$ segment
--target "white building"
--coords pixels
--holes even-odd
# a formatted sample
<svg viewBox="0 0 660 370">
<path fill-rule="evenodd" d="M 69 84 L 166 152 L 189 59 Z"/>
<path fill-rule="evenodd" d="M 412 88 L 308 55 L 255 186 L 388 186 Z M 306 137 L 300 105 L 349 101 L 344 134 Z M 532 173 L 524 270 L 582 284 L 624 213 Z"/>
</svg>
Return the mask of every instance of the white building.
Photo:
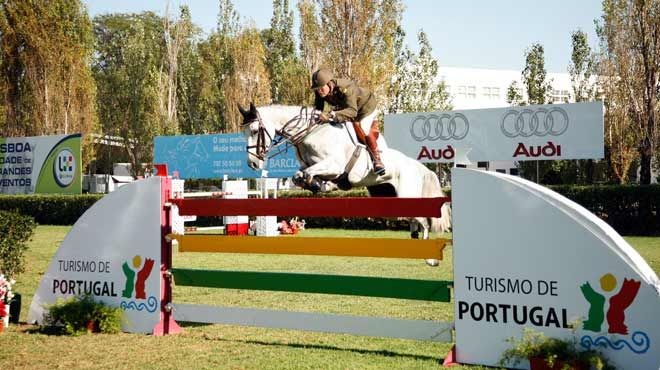
<svg viewBox="0 0 660 370">
<path fill-rule="evenodd" d="M 518 88 L 523 89 L 522 72 L 513 70 L 480 69 L 474 68 L 445 67 L 441 66 L 438 71 L 439 79 L 444 82 L 450 95 L 454 110 L 478 109 L 504 107 L 511 106 L 507 101 L 507 92 L 513 81 L 517 81 Z M 547 73 L 547 79 L 552 86 L 551 99 L 553 103 L 559 103 L 574 102 L 570 77 L 568 73 Z M 513 161 L 493 161 L 489 162 L 478 162 L 469 167 L 482 168 L 489 170 L 517 175 L 518 171 Z M 522 90 L 523 99 L 528 99 Z"/>
<path fill-rule="evenodd" d="M 439 80 L 444 81 L 451 96 L 453 105 L 455 110 L 506 107 L 511 105 L 506 102 L 507 92 L 513 81 L 517 82 L 519 89 L 524 87 L 521 77 L 521 71 L 449 67 L 439 67 Z M 552 85 L 551 99 L 553 103 L 573 102 L 571 81 L 568 73 L 547 73 L 547 79 Z"/>
</svg>

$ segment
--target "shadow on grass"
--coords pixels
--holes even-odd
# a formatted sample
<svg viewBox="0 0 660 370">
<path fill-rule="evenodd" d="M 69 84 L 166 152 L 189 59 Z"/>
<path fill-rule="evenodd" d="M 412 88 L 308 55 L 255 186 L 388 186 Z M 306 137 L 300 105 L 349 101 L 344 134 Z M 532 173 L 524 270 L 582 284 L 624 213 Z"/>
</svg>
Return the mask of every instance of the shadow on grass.
<svg viewBox="0 0 660 370">
<path fill-rule="evenodd" d="M 249 344 L 265 346 L 285 347 L 305 349 L 312 349 L 336 351 L 370 355 L 375 355 L 389 357 L 397 357 L 417 360 L 432 361 L 442 365 L 444 360 L 445 359 L 431 356 L 420 355 L 401 353 L 385 350 L 374 350 L 350 348 L 344 348 L 335 346 L 310 344 L 290 343 L 283 343 L 254 340 L 242 340 L 218 338 L 214 338 L 205 336 L 205 340 L 211 340 L 225 342 L 229 342 Z"/>
<path fill-rule="evenodd" d="M 65 332 L 64 327 L 59 326 L 40 326 L 36 325 L 25 329 L 22 331 L 28 334 L 40 334 L 52 336 L 65 336 L 70 335 Z"/>
</svg>

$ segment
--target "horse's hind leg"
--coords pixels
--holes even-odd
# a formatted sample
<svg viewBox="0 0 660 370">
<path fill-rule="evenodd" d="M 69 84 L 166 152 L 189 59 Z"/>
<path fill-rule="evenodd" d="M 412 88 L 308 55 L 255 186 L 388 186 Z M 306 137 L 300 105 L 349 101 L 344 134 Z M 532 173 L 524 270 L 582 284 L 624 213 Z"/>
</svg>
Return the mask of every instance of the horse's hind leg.
<svg viewBox="0 0 660 370">
<path fill-rule="evenodd" d="M 421 228 L 422 234 L 424 240 L 429 239 L 430 235 L 429 231 L 431 226 L 430 219 L 428 218 L 421 218 L 417 220 L 418 228 Z M 428 265 L 434 267 L 439 265 L 439 260 L 435 259 L 426 259 L 427 266 Z"/>
<path fill-rule="evenodd" d="M 410 234 L 412 239 L 419 239 L 419 233 L 418 228 L 419 230 L 419 222 L 416 220 L 418 219 L 411 219 L 410 222 L 409 226 L 410 228 Z"/>
<path fill-rule="evenodd" d="M 429 239 L 429 233 L 430 225 L 426 218 L 416 218 L 410 220 L 410 224 L 411 238 L 414 239 L 419 239 L 419 232 L 421 228 L 422 234 L 422 239 Z M 427 265 L 432 266 L 438 266 L 440 262 L 436 259 L 426 259 Z"/>
</svg>

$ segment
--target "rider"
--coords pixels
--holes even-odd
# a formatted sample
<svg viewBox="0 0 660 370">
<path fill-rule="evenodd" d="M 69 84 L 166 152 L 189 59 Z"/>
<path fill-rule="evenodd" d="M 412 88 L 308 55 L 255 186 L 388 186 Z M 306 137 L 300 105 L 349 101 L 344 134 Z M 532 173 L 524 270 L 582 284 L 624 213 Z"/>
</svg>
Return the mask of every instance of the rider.
<svg viewBox="0 0 660 370">
<path fill-rule="evenodd" d="M 372 160 L 374 173 L 380 175 L 385 174 L 385 167 L 381 161 L 376 139 L 379 137 L 378 122 L 374 120 L 378 112 L 376 108 L 377 104 L 375 96 L 367 89 L 359 86 L 354 81 L 340 78 L 335 79 L 330 71 L 326 69 L 320 69 L 312 74 L 312 88 L 315 93 L 315 109 L 322 111 L 319 117 L 320 122 L 326 122 L 333 120 L 341 122 L 348 121 L 352 122 L 358 139 L 361 143 L 366 145 Z M 330 106 L 330 111 L 325 110 L 325 102 Z"/>
</svg>

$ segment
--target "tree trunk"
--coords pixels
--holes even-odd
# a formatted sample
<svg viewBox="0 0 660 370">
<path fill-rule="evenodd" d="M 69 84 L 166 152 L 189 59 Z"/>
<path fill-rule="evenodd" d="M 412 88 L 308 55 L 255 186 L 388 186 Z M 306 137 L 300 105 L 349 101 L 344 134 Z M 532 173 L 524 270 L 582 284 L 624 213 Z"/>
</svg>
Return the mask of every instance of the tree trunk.
<svg viewBox="0 0 660 370">
<path fill-rule="evenodd" d="M 593 184 L 594 180 L 594 163 L 593 159 L 587 159 L 585 169 L 585 180 L 586 184 Z"/>
<path fill-rule="evenodd" d="M 649 185 L 651 182 L 651 163 L 653 152 L 649 138 L 645 138 L 642 142 L 639 149 L 640 159 L 640 173 L 639 184 L 644 185 Z"/>
</svg>

